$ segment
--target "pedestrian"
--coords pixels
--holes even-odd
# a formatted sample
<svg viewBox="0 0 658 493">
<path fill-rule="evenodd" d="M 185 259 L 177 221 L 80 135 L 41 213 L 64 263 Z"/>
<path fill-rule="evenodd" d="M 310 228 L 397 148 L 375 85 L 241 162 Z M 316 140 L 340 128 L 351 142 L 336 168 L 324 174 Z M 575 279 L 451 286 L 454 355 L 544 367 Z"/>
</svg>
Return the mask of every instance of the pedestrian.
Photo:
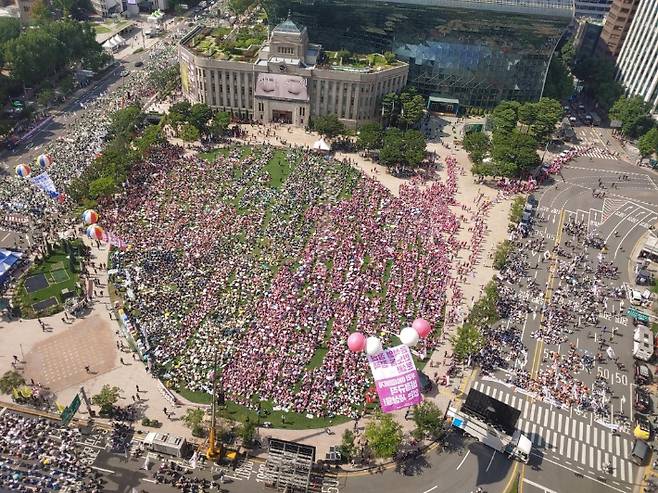
<svg viewBox="0 0 658 493">
<path fill-rule="evenodd" d="M 90 373 L 91 372 L 90 370 L 90 366 L 85 366 L 84 368 L 86 372 L 86 373 Z"/>
<path fill-rule="evenodd" d="M 137 393 L 140 393 L 140 390 L 139 385 L 136 385 L 136 389 Z"/>
<path fill-rule="evenodd" d="M 122 357 L 120 359 L 120 363 L 123 365 L 125 365 L 125 363 Z"/>
</svg>

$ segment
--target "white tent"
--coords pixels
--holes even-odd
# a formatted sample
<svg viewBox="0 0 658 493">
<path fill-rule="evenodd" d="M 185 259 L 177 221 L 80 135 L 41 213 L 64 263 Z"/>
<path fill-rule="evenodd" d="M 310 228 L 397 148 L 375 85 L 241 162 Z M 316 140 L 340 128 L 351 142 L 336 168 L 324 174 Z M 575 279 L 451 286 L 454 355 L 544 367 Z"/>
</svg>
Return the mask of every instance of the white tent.
<svg viewBox="0 0 658 493">
<path fill-rule="evenodd" d="M 326 152 L 331 150 L 331 146 L 322 138 L 318 139 L 313 145 L 313 149 Z"/>
</svg>

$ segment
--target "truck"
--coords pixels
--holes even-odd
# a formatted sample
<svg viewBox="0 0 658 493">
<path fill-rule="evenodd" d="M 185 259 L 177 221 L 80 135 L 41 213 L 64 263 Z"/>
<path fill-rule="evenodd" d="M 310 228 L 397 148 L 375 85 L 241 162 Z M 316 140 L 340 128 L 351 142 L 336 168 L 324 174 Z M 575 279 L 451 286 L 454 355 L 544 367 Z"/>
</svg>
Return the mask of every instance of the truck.
<svg viewBox="0 0 658 493">
<path fill-rule="evenodd" d="M 471 389 L 465 403 L 460 410 L 449 405 L 446 415 L 450 420 L 453 427 L 461 430 L 466 434 L 512 459 L 518 460 L 524 463 L 528 463 L 531 454 L 532 444 L 531 440 L 515 427 L 521 411 L 476 390 Z"/>
<path fill-rule="evenodd" d="M 642 361 L 647 361 L 651 360 L 654 354 L 654 339 L 653 334 L 647 326 L 640 324 L 634 329 L 633 338 L 633 357 Z"/>
</svg>

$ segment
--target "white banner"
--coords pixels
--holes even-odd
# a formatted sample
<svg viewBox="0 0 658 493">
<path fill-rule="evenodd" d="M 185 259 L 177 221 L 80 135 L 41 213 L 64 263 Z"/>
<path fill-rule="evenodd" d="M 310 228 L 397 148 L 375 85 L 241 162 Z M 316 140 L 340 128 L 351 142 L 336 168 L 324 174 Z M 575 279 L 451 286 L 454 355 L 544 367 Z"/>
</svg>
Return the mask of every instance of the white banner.
<svg viewBox="0 0 658 493">
<path fill-rule="evenodd" d="M 40 174 L 36 176 L 30 178 L 31 182 L 38 187 L 45 191 L 51 198 L 55 198 L 59 196 L 59 195 L 53 182 L 48 173 L 44 171 Z"/>
</svg>

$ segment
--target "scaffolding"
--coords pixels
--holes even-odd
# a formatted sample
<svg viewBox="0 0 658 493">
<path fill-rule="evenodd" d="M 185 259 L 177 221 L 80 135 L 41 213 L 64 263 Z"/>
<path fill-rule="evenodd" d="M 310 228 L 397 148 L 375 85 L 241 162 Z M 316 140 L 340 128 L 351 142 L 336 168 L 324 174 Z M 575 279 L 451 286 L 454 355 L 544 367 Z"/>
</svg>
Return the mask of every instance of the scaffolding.
<svg viewBox="0 0 658 493">
<path fill-rule="evenodd" d="M 312 446 L 271 438 L 269 442 L 269 452 L 265 467 L 267 479 L 266 484 L 286 493 L 301 492 L 307 493 L 310 489 L 312 468 L 315 460 L 316 449 Z"/>
</svg>

